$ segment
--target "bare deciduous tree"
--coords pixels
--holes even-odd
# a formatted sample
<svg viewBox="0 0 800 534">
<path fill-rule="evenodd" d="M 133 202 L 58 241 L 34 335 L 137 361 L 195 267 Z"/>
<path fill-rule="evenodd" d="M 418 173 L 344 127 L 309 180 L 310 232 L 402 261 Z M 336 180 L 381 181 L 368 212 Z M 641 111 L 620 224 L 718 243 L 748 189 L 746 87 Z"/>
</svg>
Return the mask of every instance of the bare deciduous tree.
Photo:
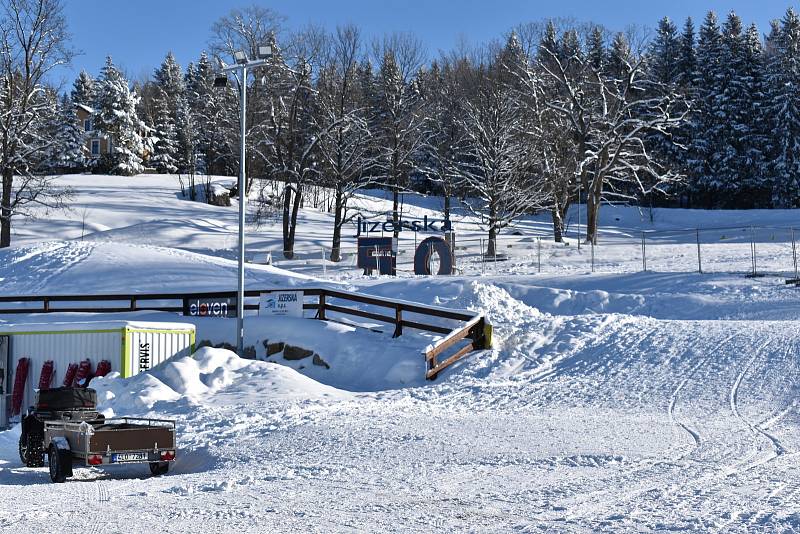
<svg viewBox="0 0 800 534">
<path fill-rule="evenodd" d="M 47 108 L 47 99 L 44 94 L 46 77 L 56 68 L 70 63 L 74 53 L 69 47 L 69 36 L 60 0 L 4 0 L 0 5 L 0 70 L 0 173 L 2 177 L 2 196 L 0 200 L 0 248 L 10 246 L 12 217 L 29 215 L 27 208 L 33 205 L 52 207 L 62 206 L 68 191 L 56 187 L 52 178 L 37 174 L 35 161 L 52 143 L 52 136 L 41 127 Z"/>
<path fill-rule="evenodd" d="M 320 139 L 318 147 L 322 170 L 321 183 L 331 188 L 334 196 L 334 222 L 330 260 L 338 262 L 341 258 L 341 235 L 343 226 L 352 220 L 353 215 L 348 214 L 348 202 L 358 189 L 372 182 L 368 170 L 375 165 L 371 155 L 371 135 L 368 125 L 365 97 L 358 70 L 363 47 L 359 30 L 353 26 L 338 27 L 331 39 L 329 53 L 317 81 L 318 93 L 316 117 L 318 131 L 329 132 Z"/>
</svg>

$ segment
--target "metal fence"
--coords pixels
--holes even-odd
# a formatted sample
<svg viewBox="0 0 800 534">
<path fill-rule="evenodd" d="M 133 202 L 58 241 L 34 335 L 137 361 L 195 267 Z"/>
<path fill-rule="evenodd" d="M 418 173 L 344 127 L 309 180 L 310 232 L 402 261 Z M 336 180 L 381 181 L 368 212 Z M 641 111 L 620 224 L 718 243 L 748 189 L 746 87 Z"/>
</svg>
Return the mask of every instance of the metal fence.
<svg viewBox="0 0 800 534">
<path fill-rule="evenodd" d="M 457 274 L 520 274 L 580 272 L 619 273 L 647 271 L 711 273 L 715 272 L 734 273 L 756 276 L 767 274 L 798 278 L 797 239 L 800 235 L 793 227 L 742 226 L 648 231 L 601 230 L 596 245 L 572 238 L 563 243 L 555 243 L 550 236 L 522 235 L 498 236 L 494 253 L 488 254 L 488 239 L 479 237 L 457 238 L 454 245 L 455 268 Z M 357 276 L 362 272 L 357 266 L 357 246 L 349 245 L 340 248 L 338 261 L 331 261 L 331 250 L 329 245 L 298 243 L 289 260 L 280 249 L 263 249 L 249 254 L 250 260 L 313 275 Z M 400 239 L 396 259 L 398 275 L 413 274 L 417 240 Z"/>
</svg>

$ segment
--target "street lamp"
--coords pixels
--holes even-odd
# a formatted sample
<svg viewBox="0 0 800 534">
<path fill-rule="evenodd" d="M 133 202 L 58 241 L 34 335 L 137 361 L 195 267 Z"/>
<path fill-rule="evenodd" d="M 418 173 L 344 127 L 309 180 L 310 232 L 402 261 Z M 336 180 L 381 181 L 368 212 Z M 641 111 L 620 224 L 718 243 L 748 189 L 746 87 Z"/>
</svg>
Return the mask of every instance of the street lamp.
<svg viewBox="0 0 800 534">
<path fill-rule="evenodd" d="M 221 73 L 214 79 L 214 87 L 223 87 L 227 86 L 229 72 L 242 71 L 239 78 L 240 96 L 240 124 L 241 128 L 240 169 L 238 186 L 239 204 L 239 226 L 238 277 L 237 310 L 237 352 L 241 358 L 244 354 L 244 302 L 245 280 L 244 267 L 245 245 L 244 237 L 246 197 L 246 180 L 245 176 L 246 158 L 246 94 L 248 70 L 266 65 L 267 61 L 272 56 L 272 50 L 270 46 L 258 46 L 258 59 L 250 60 L 243 51 L 234 51 L 235 65 L 226 66 L 222 63 Z"/>
</svg>

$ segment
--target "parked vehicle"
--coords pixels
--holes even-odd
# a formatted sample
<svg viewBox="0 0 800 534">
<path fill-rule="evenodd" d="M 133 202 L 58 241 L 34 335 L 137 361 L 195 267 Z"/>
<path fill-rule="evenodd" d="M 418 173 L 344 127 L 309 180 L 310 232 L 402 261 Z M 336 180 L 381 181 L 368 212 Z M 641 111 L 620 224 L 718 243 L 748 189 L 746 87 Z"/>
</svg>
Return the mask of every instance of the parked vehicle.
<svg viewBox="0 0 800 534">
<path fill-rule="evenodd" d="M 46 454 L 52 482 L 63 482 L 72 475 L 73 464 L 91 466 L 148 463 L 153 476 L 167 474 L 170 463 L 176 459 L 175 420 L 124 417 L 106 418 L 96 410 L 96 393 L 94 389 L 65 387 L 37 391 L 35 405 L 29 409 L 22 422 L 22 431 L 19 442 L 19 453 L 21 461 L 28 467 L 43 467 Z"/>
</svg>

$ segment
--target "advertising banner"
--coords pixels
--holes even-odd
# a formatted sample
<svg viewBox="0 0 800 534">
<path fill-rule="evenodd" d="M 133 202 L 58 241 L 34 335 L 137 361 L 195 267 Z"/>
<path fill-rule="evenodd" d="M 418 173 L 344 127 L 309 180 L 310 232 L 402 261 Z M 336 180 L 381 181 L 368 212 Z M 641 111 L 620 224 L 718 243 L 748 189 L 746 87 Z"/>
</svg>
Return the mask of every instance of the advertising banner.
<svg viewBox="0 0 800 534">
<path fill-rule="evenodd" d="M 237 315 L 237 305 L 235 297 L 189 297 L 183 299 L 183 316 L 202 317 L 227 318 L 235 318 Z"/>
<path fill-rule="evenodd" d="M 294 317 L 303 318 L 303 291 L 276 291 L 274 292 L 261 293 L 260 297 L 259 316 L 273 316 Z"/>
</svg>

